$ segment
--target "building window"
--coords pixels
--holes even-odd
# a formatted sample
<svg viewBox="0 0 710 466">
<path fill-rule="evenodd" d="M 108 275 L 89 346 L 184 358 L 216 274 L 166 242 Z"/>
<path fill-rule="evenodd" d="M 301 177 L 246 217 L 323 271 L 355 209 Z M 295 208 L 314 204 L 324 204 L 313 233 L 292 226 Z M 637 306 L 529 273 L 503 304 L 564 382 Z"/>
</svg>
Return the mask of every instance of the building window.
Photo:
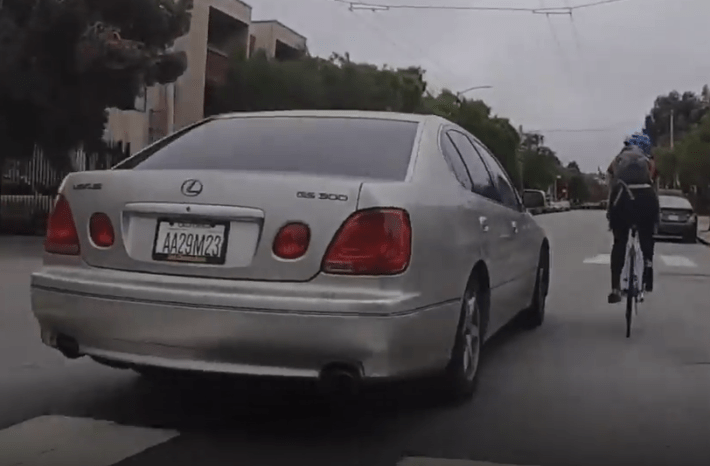
<svg viewBox="0 0 710 466">
<path fill-rule="evenodd" d="M 146 112 L 147 108 L 147 87 L 144 85 L 136 98 L 134 102 L 134 110 L 141 112 Z"/>
</svg>

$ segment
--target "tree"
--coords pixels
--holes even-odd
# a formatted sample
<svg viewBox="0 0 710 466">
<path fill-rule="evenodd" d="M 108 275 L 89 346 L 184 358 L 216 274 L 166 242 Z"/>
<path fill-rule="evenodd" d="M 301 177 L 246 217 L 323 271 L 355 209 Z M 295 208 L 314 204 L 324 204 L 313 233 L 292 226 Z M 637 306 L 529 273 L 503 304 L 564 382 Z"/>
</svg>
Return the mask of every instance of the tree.
<svg viewBox="0 0 710 466">
<path fill-rule="evenodd" d="M 533 189 L 546 190 L 553 186 L 557 177 L 563 174 L 563 168 L 561 162 L 553 150 L 543 144 L 545 140 L 544 136 L 538 133 L 524 133 L 521 127 L 522 138 L 521 145 L 521 159 L 523 183 L 525 189 Z"/>
<path fill-rule="evenodd" d="M 572 161 L 570 162 L 569 162 L 566 168 L 568 172 L 572 173 L 573 174 L 580 174 L 581 172 L 580 168 L 577 162 L 576 161 Z"/>
<path fill-rule="evenodd" d="M 52 163 L 61 166 L 68 162 L 67 151 L 82 146 L 89 150 L 102 148 L 108 108 L 130 109 L 144 87 L 176 81 L 186 68 L 186 54 L 170 51 L 175 39 L 188 33 L 191 18 L 192 0 L 38 0 L 4 0 L 0 9 L 0 142 L 14 158 L 28 157 L 35 145 L 42 147 Z"/>
<path fill-rule="evenodd" d="M 688 186 L 693 185 L 699 186 L 704 188 L 710 186 L 710 115 L 707 115 L 698 126 L 688 133 L 678 145 L 676 149 L 670 153 L 676 162 L 676 169 L 682 185 Z"/>
<path fill-rule="evenodd" d="M 570 177 L 568 184 L 569 194 L 570 201 L 571 200 L 578 203 L 587 202 L 590 197 L 590 193 L 589 180 L 579 172 Z"/>
<path fill-rule="evenodd" d="M 708 95 L 705 87 L 701 98 L 694 93 L 689 91 L 681 94 L 676 91 L 672 91 L 667 95 L 657 97 L 651 110 L 646 117 L 645 126 L 655 146 L 668 146 L 670 141 L 671 114 L 673 114 L 673 122 L 674 138 L 679 139 L 694 126 L 698 124 L 707 111 L 708 107 L 703 98 Z"/>
<path fill-rule="evenodd" d="M 385 68 L 379 69 L 373 65 L 352 62 L 347 54 L 334 54 L 327 59 L 310 57 L 282 62 L 268 59 L 262 51 L 248 59 L 233 55 L 225 81 L 218 91 L 214 107 L 207 110 L 209 114 L 239 111 L 280 110 L 289 109 L 350 109 L 413 112 L 421 108 L 423 95 L 426 88 L 423 71 L 415 67 L 400 69 Z"/>
</svg>

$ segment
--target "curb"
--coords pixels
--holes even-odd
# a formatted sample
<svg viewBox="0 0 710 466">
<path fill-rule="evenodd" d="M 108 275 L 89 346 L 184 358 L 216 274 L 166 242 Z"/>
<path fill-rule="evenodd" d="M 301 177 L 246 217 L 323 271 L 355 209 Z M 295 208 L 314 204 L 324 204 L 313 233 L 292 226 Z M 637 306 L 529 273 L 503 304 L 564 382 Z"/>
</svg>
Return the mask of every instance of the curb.
<svg viewBox="0 0 710 466">
<path fill-rule="evenodd" d="M 697 238 L 698 242 L 706 246 L 710 246 L 710 241 L 706 240 L 700 236 L 697 236 Z"/>
</svg>

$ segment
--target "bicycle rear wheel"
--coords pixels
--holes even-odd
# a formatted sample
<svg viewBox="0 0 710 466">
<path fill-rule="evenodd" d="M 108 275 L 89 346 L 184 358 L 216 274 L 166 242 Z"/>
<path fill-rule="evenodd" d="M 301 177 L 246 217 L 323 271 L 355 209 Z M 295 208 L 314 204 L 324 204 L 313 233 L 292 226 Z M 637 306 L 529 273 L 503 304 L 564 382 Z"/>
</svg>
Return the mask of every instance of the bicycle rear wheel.
<svg viewBox="0 0 710 466">
<path fill-rule="evenodd" d="M 633 249 L 627 260 L 630 260 L 629 267 L 629 276 L 627 286 L 628 288 L 626 296 L 627 299 L 626 304 L 626 338 L 630 337 L 634 306 L 637 292 L 636 287 L 637 286 L 635 278 L 635 254 Z"/>
</svg>

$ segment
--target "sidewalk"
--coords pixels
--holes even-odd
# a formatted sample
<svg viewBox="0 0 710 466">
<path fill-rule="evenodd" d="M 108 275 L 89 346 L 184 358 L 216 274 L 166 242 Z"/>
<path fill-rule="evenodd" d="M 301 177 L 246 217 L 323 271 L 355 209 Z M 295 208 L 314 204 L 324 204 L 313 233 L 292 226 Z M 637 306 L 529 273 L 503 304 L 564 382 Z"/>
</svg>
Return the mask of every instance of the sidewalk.
<svg viewBox="0 0 710 466">
<path fill-rule="evenodd" d="M 710 217 L 704 216 L 700 216 L 698 219 L 698 237 L 701 242 L 707 245 L 710 245 L 710 231 L 708 231 L 710 226 Z"/>
</svg>

